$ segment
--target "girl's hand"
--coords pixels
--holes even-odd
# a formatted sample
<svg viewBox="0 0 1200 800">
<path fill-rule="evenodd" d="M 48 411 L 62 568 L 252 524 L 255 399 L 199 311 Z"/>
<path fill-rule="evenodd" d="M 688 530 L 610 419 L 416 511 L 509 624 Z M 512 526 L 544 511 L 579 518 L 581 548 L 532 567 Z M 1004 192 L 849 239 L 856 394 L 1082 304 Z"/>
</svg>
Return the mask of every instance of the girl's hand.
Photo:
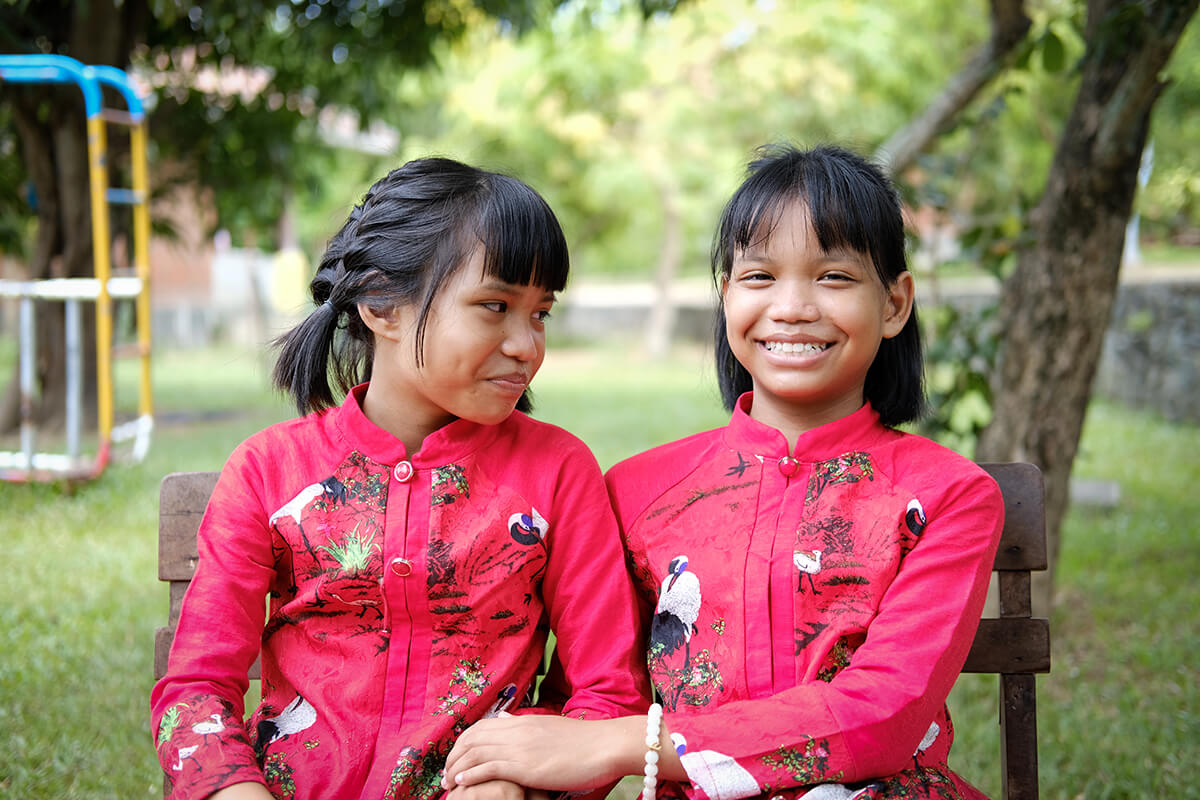
<svg viewBox="0 0 1200 800">
<path fill-rule="evenodd" d="M 445 796 L 445 800 L 527 800 L 528 791 L 521 786 L 508 781 L 498 780 L 491 780 L 469 786 L 457 786 Z"/>
<path fill-rule="evenodd" d="M 461 735 L 448 756 L 443 779 L 443 788 L 474 785 L 486 781 L 500 779 L 531 787 L 552 790 L 584 790 L 614 782 L 626 774 L 641 773 L 644 754 L 645 721 L 640 717 L 588 721 L 552 716 L 524 716 L 484 719 L 474 724 Z"/>
</svg>

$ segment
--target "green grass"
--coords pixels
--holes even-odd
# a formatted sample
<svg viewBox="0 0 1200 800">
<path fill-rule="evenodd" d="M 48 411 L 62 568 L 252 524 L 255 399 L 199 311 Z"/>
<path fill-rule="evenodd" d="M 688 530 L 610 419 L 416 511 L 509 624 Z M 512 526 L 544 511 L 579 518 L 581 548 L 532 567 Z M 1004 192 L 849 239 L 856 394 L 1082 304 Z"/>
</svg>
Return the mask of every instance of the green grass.
<svg viewBox="0 0 1200 800">
<path fill-rule="evenodd" d="M 0 533 L 7 559 L 0 604 L 0 797 L 81 800 L 158 796 L 161 784 L 148 722 L 153 632 L 166 616 L 167 594 L 156 578 L 157 486 L 163 474 L 175 470 L 217 469 L 238 440 L 292 412 L 266 389 L 264 356 L 227 350 L 161 354 L 154 365 L 159 424 L 149 456 L 142 464 L 115 464 L 97 481 L 77 486 L 0 484 Z M 1193 577 L 1200 568 L 1200 544 L 1193 540 L 1200 511 L 1200 430 L 1096 403 L 1090 416 L 1076 473 L 1121 482 L 1123 501 L 1112 511 L 1074 510 L 1068 517 L 1059 576 L 1059 603 L 1052 624 L 1054 672 L 1038 680 L 1042 795 L 1047 798 L 1172 796 L 1200 797 L 1190 773 L 1200 761 L 1200 707 L 1193 656 L 1200 648 L 1195 618 L 1200 599 Z M 603 467 L 641 449 L 723 422 L 710 371 L 699 352 L 683 352 L 669 365 L 648 363 L 622 350 L 552 351 L 537 382 L 538 417 L 569 427 L 592 445 Z M 999 750 L 994 677 L 966 676 L 951 699 L 958 733 L 952 764 L 995 797 L 999 791 Z M 122 373 L 122 395 L 129 395 L 129 374 Z"/>
</svg>

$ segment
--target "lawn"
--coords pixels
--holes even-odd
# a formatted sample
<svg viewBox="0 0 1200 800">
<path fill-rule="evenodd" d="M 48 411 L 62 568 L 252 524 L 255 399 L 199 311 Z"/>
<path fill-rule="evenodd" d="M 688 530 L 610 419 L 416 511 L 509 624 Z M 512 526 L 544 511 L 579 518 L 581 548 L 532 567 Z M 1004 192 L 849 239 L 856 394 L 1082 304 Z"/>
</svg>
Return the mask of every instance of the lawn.
<svg viewBox="0 0 1200 800">
<path fill-rule="evenodd" d="M 150 453 L 142 464 L 115 464 L 98 480 L 78 487 L 0 484 L 0 532 L 8 560 L 0 598 L 0 798 L 106 799 L 156 796 L 162 786 L 151 746 L 147 707 L 154 630 L 166 617 L 166 588 L 155 579 L 157 485 L 169 471 L 217 469 L 239 439 L 292 412 L 265 389 L 265 355 L 222 350 L 161 354 L 154 365 L 159 424 Z M 1200 431 L 1096 402 L 1090 414 L 1076 474 L 1120 482 L 1123 500 L 1114 509 L 1073 509 L 1066 524 L 1057 609 L 1052 624 L 1055 671 L 1039 680 L 1042 789 L 1044 798 L 1173 796 L 1200 797 L 1191 773 L 1200 762 L 1200 699 L 1194 663 L 1200 636 L 1194 621 L 1200 598 L 1194 577 L 1200 570 L 1200 545 L 1194 538 L 1200 513 Z M 723 421 L 710 372 L 699 353 L 683 353 L 671 365 L 651 364 L 618 349 L 551 351 L 537 385 L 538 416 L 571 428 L 592 445 L 603 467 L 632 452 Z M 993 797 L 999 793 L 999 751 L 994 678 L 967 675 L 952 696 L 958 740 L 952 762 Z"/>
</svg>

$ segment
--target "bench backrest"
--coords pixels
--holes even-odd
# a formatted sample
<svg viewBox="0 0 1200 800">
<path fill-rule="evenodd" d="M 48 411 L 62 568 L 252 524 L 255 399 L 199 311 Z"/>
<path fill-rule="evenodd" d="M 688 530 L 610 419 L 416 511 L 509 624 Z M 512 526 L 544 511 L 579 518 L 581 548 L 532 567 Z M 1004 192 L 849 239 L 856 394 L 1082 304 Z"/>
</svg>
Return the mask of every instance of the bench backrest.
<svg viewBox="0 0 1200 800">
<path fill-rule="evenodd" d="M 1035 800 L 1038 796 L 1035 674 L 1048 672 L 1051 664 L 1048 620 L 1033 617 L 1031 603 L 1031 571 L 1047 569 L 1042 476 L 1036 466 L 1024 463 L 987 463 L 980 465 L 998 481 L 1004 497 L 1006 520 L 994 566 L 999 592 L 999 617 L 982 619 L 963 672 L 996 673 L 1000 675 L 1000 722 L 1002 733 L 1003 796 L 1008 800 Z M 195 571 L 197 560 L 196 533 L 217 478 L 215 471 L 168 474 L 161 483 L 159 523 L 159 579 L 169 583 L 169 607 L 167 625 L 156 631 L 154 666 L 156 680 L 165 674 L 169 651 L 186 589 Z M 251 678 L 259 677 L 257 661 L 251 672 Z"/>
</svg>

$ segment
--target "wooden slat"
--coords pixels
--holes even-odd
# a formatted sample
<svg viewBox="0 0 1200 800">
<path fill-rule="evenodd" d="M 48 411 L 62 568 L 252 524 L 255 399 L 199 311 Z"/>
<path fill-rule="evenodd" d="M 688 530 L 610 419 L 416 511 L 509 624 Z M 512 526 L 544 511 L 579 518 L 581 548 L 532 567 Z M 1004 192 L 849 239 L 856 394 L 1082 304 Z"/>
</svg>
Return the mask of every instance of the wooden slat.
<svg viewBox="0 0 1200 800">
<path fill-rule="evenodd" d="M 163 478 L 160 488 L 159 536 L 159 579 L 164 581 L 189 580 L 194 575 L 197 559 L 196 534 L 218 475 L 214 472 L 195 472 L 191 473 L 172 473 Z"/>
<path fill-rule="evenodd" d="M 172 629 L 177 625 L 180 616 L 183 599 L 190 582 L 186 581 L 170 581 L 169 586 L 168 626 Z"/>
<path fill-rule="evenodd" d="M 1002 772 L 1003 778 L 1002 790 L 1005 800 L 1039 800 L 1036 710 L 1036 694 L 1035 677 L 1031 675 L 1001 675 Z"/>
<path fill-rule="evenodd" d="M 1050 671 L 1050 642 L 1048 621 L 1040 618 L 1008 618 L 1004 619 L 986 618 L 981 620 L 976 636 L 962 671 L 972 673 L 1045 673 Z"/>
<path fill-rule="evenodd" d="M 1005 524 L 994 567 L 995 570 L 1047 570 L 1045 535 L 1044 489 L 1041 471 L 1034 464 L 1015 462 L 979 464 L 998 482 L 1004 497 L 1005 511 Z"/>
<path fill-rule="evenodd" d="M 170 648 L 174 633 L 174 628 L 161 627 L 156 630 L 155 639 L 154 666 L 154 677 L 156 682 L 166 674 Z"/>
</svg>

